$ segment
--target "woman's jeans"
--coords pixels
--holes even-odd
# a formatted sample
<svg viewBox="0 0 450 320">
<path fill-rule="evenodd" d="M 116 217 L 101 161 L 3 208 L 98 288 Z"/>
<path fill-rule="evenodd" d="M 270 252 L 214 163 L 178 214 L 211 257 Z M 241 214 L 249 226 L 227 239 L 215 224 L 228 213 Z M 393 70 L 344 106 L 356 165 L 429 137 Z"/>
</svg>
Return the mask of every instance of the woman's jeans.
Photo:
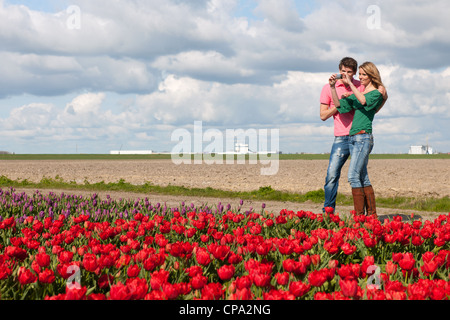
<svg viewBox="0 0 450 320">
<path fill-rule="evenodd" d="M 335 208 L 336 202 L 337 192 L 339 184 L 339 179 L 341 174 L 341 170 L 344 165 L 350 154 L 350 136 L 336 136 L 331 150 L 325 183 L 324 188 L 325 194 L 325 198 L 323 212 L 325 207 L 330 207 Z"/>
<path fill-rule="evenodd" d="M 365 133 L 366 134 L 360 134 L 354 135 L 349 137 L 350 144 L 350 151 L 351 159 L 348 171 L 348 180 L 352 188 L 359 188 L 366 187 L 371 185 L 368 174 L 367 170 L 368 160 L 374 144 L 373 135 Z"/>
</svg>

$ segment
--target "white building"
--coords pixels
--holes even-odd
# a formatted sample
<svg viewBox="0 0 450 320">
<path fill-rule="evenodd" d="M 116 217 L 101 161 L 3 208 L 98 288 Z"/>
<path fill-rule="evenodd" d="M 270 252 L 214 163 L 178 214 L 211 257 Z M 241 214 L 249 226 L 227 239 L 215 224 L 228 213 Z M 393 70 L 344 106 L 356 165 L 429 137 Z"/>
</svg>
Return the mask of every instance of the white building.
<svg viewBox="0 0 450 320">
<path fill-rule="evenodd" d="M 152 150 L 134 150 L 136 151 L 130 150 L 121 150 L 117 151 L 110 151 L 110 154 L 119 155 L 148 155 L 153 153 Z"/>
<path fill-rule="evenodd" d="M 236 153 L 245 154 L 249 153 L 249 148 L 248 144 L 246 144 L 236 143 L 235 146 L 235 151 Z"/>
<path fill-rule="evenodd" d="M 409 154 L 433 154 L 433 152 L 432 147 L 428 146 L 421 145 L 419 146 L 410 146 Z"/>
</svg>

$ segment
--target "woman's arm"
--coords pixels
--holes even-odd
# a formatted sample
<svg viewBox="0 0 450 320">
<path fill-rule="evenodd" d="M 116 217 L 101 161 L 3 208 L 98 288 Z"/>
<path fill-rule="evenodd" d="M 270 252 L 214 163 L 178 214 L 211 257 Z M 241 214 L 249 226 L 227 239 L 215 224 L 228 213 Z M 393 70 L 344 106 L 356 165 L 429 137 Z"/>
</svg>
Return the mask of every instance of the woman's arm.
<svg viewBox="0 0 450 320">
<path fill-rule="evenodd" d="M 378 90 L 383 96 L 383 101 L 381 105 L 377 110 L 376 112 L 377 114 L 384 105 L 388 98 L 388 95 L 385 87 L 384 86 L 380 86 L 378 89 Z"/>
<path fill-rule="evenodd" d="M 353 83 L 350 77 L 347 74 L 345 75 L 347 84 L 349 85 L 353 93 L 357 99 L 363 106 L 366 105 L 366 99 L 363 93 L 359 91 Z"/>
</svg>

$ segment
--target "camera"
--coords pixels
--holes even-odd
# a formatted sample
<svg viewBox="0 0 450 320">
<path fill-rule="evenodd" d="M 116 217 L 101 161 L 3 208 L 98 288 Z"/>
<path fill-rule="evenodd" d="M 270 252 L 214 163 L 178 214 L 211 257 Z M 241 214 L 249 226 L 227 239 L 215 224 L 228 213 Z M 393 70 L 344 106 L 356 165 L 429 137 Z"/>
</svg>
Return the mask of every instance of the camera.
<svg viewBox="0 0 450 320">
<path fill-rule="evenodd" d="M 336 79 L 342 79 L 342 74 L 338 73 L 340 74 L 336 74 Z"/>
</svg>

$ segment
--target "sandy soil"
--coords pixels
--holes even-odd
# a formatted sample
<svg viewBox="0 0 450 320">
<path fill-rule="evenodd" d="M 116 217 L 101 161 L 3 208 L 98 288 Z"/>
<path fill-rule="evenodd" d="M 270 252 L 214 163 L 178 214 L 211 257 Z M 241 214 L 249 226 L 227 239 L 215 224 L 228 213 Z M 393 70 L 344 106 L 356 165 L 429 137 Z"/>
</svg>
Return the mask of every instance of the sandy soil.
<svg viewBox="0 0 450 320">
<path fill-rule="evenodd" d="M 255 190 L 268 185 L 277 190 L 303 193 L 323 188 L 328 160 L 279 160 L 278 171 L 275 175 L 261 175 L 261 169 L 270 167 L 262 164 L 211 164 L 186 164 L 176 165 L 170 160 L 88 160 L 70 161 L 46 160 L 34 161 L 2 160 L 0 164 L 0 174 L 14 180 L 25 180 L 37 182 L 45 177 L 50 178 L 61 177 L 65 182 L 73 181 L 80 183 L 87 181 L 93 183 L 102 181 L 106 183 L 119 181 L 121 179 L 134 184 L 149 182 L 155 185 L 178 185 L 188 187 L 211 188 L 236 191 L 246 191 Z M 440 197 L 450 196 L 450 187 L 448 183 L 450 176 L 450 160 L 440 159 L 425 160 L 370 160 L 368 168 L 371 181 L 378 196 Z M 216 204 L 220 202 L 225 205 L 229 203 L 236 208 L 240 200 L 232 199 L 209 199 L 152 195 L 154 201 L 176 206 L 182 201 L 200 203 Z M 266 202 L 266 209 L 276 213 L 283 209 L 321 212 L 321 205 L 309 203 L 302 204 L 292 203 Z M 343 169 L 340 182 L 339 193 L 352 194 L 347 178 L 348 161 Z M 109 192 L 108 195 L 125 198 L 142 198 L 149 195 L 137 195 Z M 246 201 L 245 205 L 257 210 L 261 210 L 261 203 Z M 349 212 L 352 207 L 340 207 L 336 211 Z M 386 211 L 379 207 L 379 214 L 394 213 L 392 209 Z M 410 214 L 412 211 L 397 210 L 394 212 Z"/>
</svg>

